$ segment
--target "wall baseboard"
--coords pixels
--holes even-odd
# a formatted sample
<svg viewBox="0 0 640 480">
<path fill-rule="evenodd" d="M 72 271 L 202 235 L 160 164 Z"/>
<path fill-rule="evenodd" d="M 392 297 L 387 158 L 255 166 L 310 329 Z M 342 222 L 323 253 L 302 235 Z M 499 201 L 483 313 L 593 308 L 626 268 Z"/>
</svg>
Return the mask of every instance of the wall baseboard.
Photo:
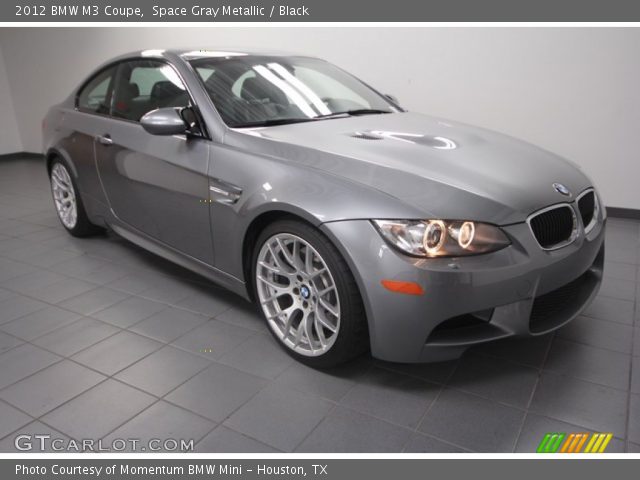
<svg viewBox="0 0 640 480">
<path fill-rule="evenodd" d="M 609 217 L 613 217 L 617 218 L 626 219 L 640 220 L 640 209 L 635 209 L 616 207 L 606 207 L 607 213 Z"/>
<path fill-rule="evenodd" d="M 627 219 L 640 220 L 640 209 L 635 209 L 619 207 L 614 207 L 606 207 L 608 216 L 616 218 Z M 0 161 L 5 160 L 28 159 L 43 159 L 43 154 L 31 152 L 19 152 L 17 153 L 4 154 L 0 155 Z"/>
<path fill-rule="evenodd" d="M 44 155 L 40 153 L 28 152 L 15 152 L 17 153 L 0 154 L 0 161 L 5 160 L 30 159 L 42 159 Z"/>
</svg>

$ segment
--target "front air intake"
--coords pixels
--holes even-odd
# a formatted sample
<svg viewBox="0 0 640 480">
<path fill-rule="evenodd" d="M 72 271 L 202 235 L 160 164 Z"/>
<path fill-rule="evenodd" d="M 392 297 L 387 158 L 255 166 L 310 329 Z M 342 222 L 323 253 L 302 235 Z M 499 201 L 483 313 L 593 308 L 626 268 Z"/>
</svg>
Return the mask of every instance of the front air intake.
<svg viewBox="0 0 640 480">
<path fill-rule="evenodd" d="M 548 332 L 571 320 L 584 306 L 591 296 L 599 281 L 598 275 L 590 268 L 577 279 L 557 289 L 535 298 L 532 306 L 529 329 L 532 334 L 540 334 Z"/>
<path fill-rule="evenodd" d="M 533 234 L 539 244 L 543 249 L 550 250 L 556 249 L 568 244 L 574 240 L 577 231 L 576 227 L 576 215 L 573 209 L 568 205 L 558 205 L 560 206 L 551 207 L 531 216 L 528 221 Z"/>
</svg>

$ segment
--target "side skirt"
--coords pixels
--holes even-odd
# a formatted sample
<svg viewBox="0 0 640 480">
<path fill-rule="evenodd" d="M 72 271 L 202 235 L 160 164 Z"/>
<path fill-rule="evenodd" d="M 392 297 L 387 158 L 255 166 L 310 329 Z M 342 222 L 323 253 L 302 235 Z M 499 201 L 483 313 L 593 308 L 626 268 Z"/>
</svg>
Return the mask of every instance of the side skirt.
<svg viewBox="0 0 640 480">
<path fill-rule="evenodd" d="M 169 246 L 149 237 L 143 233 L 122 226 L 118 224 L 110 223 L 109 226 L 116 234 L 137 245 L 144 249 L 196 273 L 214 282 L 249 301 L 250 299 L 247 290 L 245 282 L 233 276 L 214 267 L 182 253 Z"/>
</svg>

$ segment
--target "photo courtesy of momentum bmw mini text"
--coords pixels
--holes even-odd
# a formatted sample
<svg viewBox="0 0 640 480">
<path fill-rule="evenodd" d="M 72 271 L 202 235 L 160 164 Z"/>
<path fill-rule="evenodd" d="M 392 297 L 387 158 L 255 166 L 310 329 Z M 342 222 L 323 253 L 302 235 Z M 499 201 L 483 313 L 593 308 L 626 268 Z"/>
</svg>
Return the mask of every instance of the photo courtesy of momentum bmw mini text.
<svg viewBox="0 0 640 480">
<path fill-rule="evenodd" d="M 627 478 L 637 471 L 640 451 L 640 238 L 639 149 L 640 8 L 624 0 L 521 3 L 492 0 L 366 2 L 326 0 L 90 0 L 19 0 L 0 5 L 0 478 L 256 478 L 399 479 L 438 478 Z"/>
<path fill-rule="evenodd" d="M 105 465 L 60 465 L 54 462 L 50 468 L 39 465 L 31 466 L 16 464 L 15 474 L 20 477 L 29 476 L 44 476 L 49 475 L 56 476 L 85 476 L 94 477 L 154 475 L 181 476 L 242 476 L 243 470 L 242 465 L 226 464 L 186 464 L 182 466 L 169 466 L 163 465 L 158 467 L 140 466 L 133 466 L 125 463 L 118 465 L 113 464 Z M 305 467 L 287 465 L 275 467 L 262 464 L 258 464 L 255 469 L 256 475 L 277 476 L 283 475 L 295 477 L 301 477 L 308 476 Z M 312 464 L 310 471 L 314 475 L 328 475 L 327 466 L 320 464 Z M 255 471 L 248 468 L 248 472 Z"/>
</svg>

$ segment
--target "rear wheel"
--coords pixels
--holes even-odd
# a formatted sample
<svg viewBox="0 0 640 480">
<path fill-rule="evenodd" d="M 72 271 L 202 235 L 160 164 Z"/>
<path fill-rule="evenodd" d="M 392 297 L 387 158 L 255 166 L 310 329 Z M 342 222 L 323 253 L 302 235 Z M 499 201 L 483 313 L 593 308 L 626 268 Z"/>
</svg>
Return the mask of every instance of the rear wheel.
<svg viewBox="0 0 640 480">
<path fill-rule="evenodd" d="M 253 258 L 253 274 L 255 294 L 271 332 L 288 353 L 301 362 L 316 367 L 329 367 L 337 365 L 357 356 L 367 349 L 368 335 L 363 305 L 356 283 L 346 263 L 332 243 L 319 231 L 301 222 L 288 220 L 277 222 L 267 227 L 258 238 Z"/>
<path fill-rule="evenodd" d="M 63 160 L 57 158 L 53 160 L 50 170 L 50 180 L 55 209 L 62 224 L 67 231 L 72 235 L 78 237 L 88 236 L 102 231 L 101 228 L 91 223 L 88 218 L 81 198 L 78 193 L 76 185 L 70 173 L 70 169 Z"/>
</svg>

